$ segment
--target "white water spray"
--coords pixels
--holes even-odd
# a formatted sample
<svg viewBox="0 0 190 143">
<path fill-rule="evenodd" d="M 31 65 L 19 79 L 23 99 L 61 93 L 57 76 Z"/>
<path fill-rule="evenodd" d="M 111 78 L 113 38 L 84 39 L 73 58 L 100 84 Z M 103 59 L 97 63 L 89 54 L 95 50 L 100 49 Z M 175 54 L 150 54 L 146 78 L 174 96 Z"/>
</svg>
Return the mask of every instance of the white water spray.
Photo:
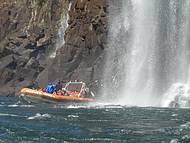
<svg viewBox="0 0 190 143">
<path fill-rule="evenodd" d="M 104 94 L 109 93 L 109 89 L 114 89 L 114 94 L 120 96 L 116 99 L 122 99 L 117 102 L 133 105 L 146 106 L 162 106 L 163 101 L 166 100 L 166 94 L 164 94 L 174 83 L 181 83 L 188 84 L 190 52 L 190 33 L 189 35 L 190 18 L 189 14 L 190 10 L 190 0 L 185 0 L 181 1 L 175 0 L 165 0 L 167 1 L 159 0 L 122 0 L 119 4 L 114 7 L 111 7 L 110 12 L 118 8 L 121 11 L 116 11 L 116 14 L 111 14 L 110 25 L 110 31 L 109 48 L 107 57 L 107 61 L 105 73 L 105 81 Z"/>
<path fill-rule="evenodd" d="M 183 108 L 190 107 L 190 86 L 187 84 L 176 83 L 172 85 L 169 89 L 164 95 L 164 99 L 165 98 L 162 102 L 162 107 L 181 107 Z"/>
</svg>

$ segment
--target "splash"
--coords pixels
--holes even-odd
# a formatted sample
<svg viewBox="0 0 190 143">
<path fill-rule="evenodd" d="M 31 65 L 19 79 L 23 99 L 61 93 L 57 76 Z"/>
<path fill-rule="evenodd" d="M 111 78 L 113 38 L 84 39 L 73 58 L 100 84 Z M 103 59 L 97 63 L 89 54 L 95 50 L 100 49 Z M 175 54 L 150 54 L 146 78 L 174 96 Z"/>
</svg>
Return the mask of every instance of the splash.
<svg viewBox="0 0 190 143">
<path fill-rule="evenodd" d="M 37 113 L 35 114 L 37 115 L 29 117 L 26 119 L 30 120 L 39 119 L 37 120 L 44 119 L 51 118 L 51 115 L 47 114 L 43 114 Z"/>
<path fill-rule="evenodd" d="M 164 1 L 162 0 L 122 0 L 114 3 L 110 8 L 110 17 L 109 21 L 110 23 L 108 44 L 109 48 L 107 51 L 107 60 L 105 68 L 103 94 L 106 100 L 110 99 L 123 104 L 142 106 L 162 106 L 162 100 L 165 99 L 166 94 L 163 94 L 175 83 L 188 83 L 190 54 L 190 33 L 189 35 L 190 18 L 189 14 L 190 8 L 190 1 L 186 0 L 181 1 L 175 0 Z"/>
<path fill-rule="evenodd" d="M 163 107 L 180 107 L 184 108 L 186 107 L 190 107 L 190 88 L 188 84 L 176 83 L 172 85 L 169 89 L 164 95 L 163 97 L 164 97 L 162 104 Z"/>
</svg>

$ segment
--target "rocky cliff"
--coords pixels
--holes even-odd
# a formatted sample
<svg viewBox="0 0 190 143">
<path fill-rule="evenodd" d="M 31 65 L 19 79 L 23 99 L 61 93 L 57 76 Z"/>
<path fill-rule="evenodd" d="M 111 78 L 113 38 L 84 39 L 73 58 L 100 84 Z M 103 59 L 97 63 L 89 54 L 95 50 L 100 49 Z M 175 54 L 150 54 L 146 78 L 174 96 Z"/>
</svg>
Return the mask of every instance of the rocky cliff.
<svg viewBox="0 0 190 143">
<path fill-rule="evenodd" d="M 103 70 L 104 54 L 104 49 L 106 45 L 107 27 L 107 4 L 105 0 L 77 0 L 72 3 L 71 9 L 69 13 L 69 17 L 70 17 L 68 22 L 69 26 L 65 34 L 65 45 L 57 52 L 57 56 L 54 61 L 48 74 L 49 80 L 56 80 L 61 78 L 65 80 L 76 80 L 74 79 L 85 81 L 95 92 L 100 85 L 100 81 L 102 74 Z"/>
<path fill-rule="evenodd" d="M 1 0 L 0 7 L 0 84 L 0 92 L 11 93 L 20 89 L 21 87 L 29 85 L 36 81 L 43 86 L 49 81 L 55 81 L 59 79 L 64 80 L 81 80 L 87 82 L 89 86 L 90 86 L 96 90 L 99 86 L 102 73 L 102 69 L 104 58 L 104 50 L 106 46 L 107 24 L 107 8 L 108 6 L 106 0 L 29 0 Z M 65 44 L 57 51 L 55 59 L 49 58 L 56 45 L 58 31 L 60 24 L 61 15 L 68 12 L 69 7 L 69 3 L 71 3 L 71 7 L 69 13 L 68 27 L 64 35 Z"/>
<path fill-rule="evenodd" d="M 7 0 L 0 0 L 0 89 L 1 93 L 11 93 L 20 89 L 20 87 L 30 85 L 46 67 L 48 60 L 48 56 L 52 49 L 54 49 L 57 37 L 57 32 L 59 28 L 61 16 L 64 13 L 68 12 L 69 1 L 67 0 Z"/>
</svg>

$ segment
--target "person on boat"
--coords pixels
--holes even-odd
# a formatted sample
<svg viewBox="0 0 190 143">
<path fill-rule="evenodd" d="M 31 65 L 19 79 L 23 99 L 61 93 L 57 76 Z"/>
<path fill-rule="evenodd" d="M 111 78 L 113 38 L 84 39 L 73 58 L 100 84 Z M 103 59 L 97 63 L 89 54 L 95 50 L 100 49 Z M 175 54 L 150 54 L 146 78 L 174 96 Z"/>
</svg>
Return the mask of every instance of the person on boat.
<svg viewBox="0 0 190 143">
<path fill-rule="evenodd" d="M 39 88 L 38 83 L 36 81 L 32 80 L 31 83 L 26 87 L 28 88 L 35 89 Z"/>
<path fill-rule="evenodd" d="M 57 92 L 61 90 L 62 90 L 62 85 L 60 79 L 55 86 L 55 88 L 56 92 Z"/>
<path fill-rule="evenodd" d="M 52 94 L 53 94 L 55 90 L 55 86 L 51 83 L 49 83 L 46 88 L 46 92 Z"/>
</svg>

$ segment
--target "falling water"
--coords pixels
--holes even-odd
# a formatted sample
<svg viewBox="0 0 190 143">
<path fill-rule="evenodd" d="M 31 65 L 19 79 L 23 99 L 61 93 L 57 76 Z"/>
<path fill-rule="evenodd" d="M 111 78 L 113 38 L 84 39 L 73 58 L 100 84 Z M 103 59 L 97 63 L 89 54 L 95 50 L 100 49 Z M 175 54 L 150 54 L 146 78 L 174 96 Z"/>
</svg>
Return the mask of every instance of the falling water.
<svg viewBox="0 0 190 143">
<path fill-rule="evenodd" d="M 69 18 L 68 12 L 69 12 L 71 7 L 71 3 L 69 3 L 69 5 L 68 10 L 66 7 L 64 10 L 61 16 L 60 22 L 60 26 L 58 31 L 58 35 L 56 43 L 55 48 L 53 51 L 53 52 L 50 56 L 50 58 L 54 58 L 56 57 L 56 53 L 58 49 L 59 49 L 63 46 L 65 42 L 64 39 L 64 35 L 66 30 L 68 26 L 68 22 Z"/>
<path fill-rule="evenodd" d="M 118 98 L 120 103 L 144 106 L 160 106 L 165 99 L 165 93 L 174 83 L 188 84 L 190 49 L 190 33 L 189 29 L 190 23 L 190 18 L 189 14 L 190 10 L 190 0 L 184 0 L 182 1 L 176 0 L 122 0 L 121 1 L 110 4 L 110 28 L 108 41 L 109 45 L 109 48 L 107 52 L 107 61 L 105 71 L 104 87 L 103 92 L 108 93 L 107 96 L 119 96 Z"/>
</svg>

